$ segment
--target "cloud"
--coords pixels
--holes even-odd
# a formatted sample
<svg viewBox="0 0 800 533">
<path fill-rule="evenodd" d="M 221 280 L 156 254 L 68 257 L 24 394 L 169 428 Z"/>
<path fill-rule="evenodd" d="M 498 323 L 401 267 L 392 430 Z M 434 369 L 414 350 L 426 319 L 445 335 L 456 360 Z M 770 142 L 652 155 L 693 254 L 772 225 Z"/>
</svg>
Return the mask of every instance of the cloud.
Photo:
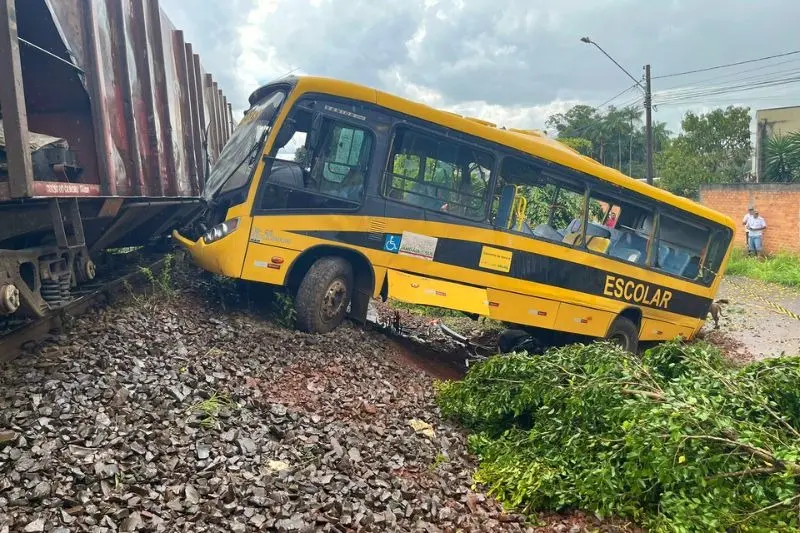
<svg viewBox="0 0 800 533">
<path fill-rule="evenodd" d="M 654 76 L 797 49 L 795 24 L 800 18 L 800 3 L 796 0 L 771 0 L 767 3 L 744 0 L 667 1 L 635 0 L 561 0 L 557 2 L 532 2 L 528 0 L 407 0 L 392 2 L 361 0 L 162 0 L 163 7 L 201 54 L 206 68 L 215 74 L 237 110 L 245 109 L 249 93 L 260 85 L 291 71 L 340 78 L 372 86 L 433 105 L 512 126 L 541 128 L 547 115 L 579 102 L 597 105 L 633 83 L 596 48 L 578 40 L 588 34 L 637 78 L 642 75 L 642 64 L 651 63 Z M 668 121 L 674 131 L 685 109 L 708 104 L 696 101 L 657 110 L 655 119 Z M 736 95 L 753 107 L 790 104 L 793 93 L 786 93 L 785 100 L 762 100 L 774 94 L 748 99 L 747 94 Z M 654 90 L 692 83 L 693 77 L 654 79 Z M 632 102 L 637 95 L 629 93 L 613 103 Z"/>
</svg>

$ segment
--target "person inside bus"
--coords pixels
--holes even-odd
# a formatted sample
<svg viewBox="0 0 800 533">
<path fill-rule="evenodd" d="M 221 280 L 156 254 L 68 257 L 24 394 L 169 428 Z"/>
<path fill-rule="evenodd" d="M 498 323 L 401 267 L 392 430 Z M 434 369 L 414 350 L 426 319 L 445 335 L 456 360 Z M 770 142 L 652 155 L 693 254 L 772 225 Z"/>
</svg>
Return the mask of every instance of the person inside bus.
<svg viewBox="0 0 800 533">
<path fill-rule="evenodd" d="M 358 167 L 352 167 L 343 180 L 340 187 L 334 194 L 345 198 L 352 201 L 359 201 L 362 195 L 364 183 L 363 174 Z"/>
<path fill-rule="evenodd" d="M 478 214 L 482 200 L 483 192 L 480 188 L 474 181 L 470 173 L 465 172 L 459 183 L 458 189 L 452 193 L 453 200 L 453 204 L 448 206 L 446 210 L 453 213 L 464 216 L 472 217 Z"/>
<path fill-rule="evenodd" d="M 422 181 L 414 181 L 409 192 L 410 200 L 413 204 L 427 209 L 439 211 L 447 211 L 450 206 L 447 201 L 440 198 L 440 189 L 443 183 L 452 183 L 452 168 L 450 164 L 440 161 L 436 161 L 432 175 L 429 181 L 425 180 L 424 175 Z"/>
<path fill-rule="evenodd" d="M 437 189 L 434 185 L 421 181 L 414 181 L 406 196 L 406 201 L 423 208 L 434 210 L 440 210 L 448 204 L 437 198 Z"/>
</svg>

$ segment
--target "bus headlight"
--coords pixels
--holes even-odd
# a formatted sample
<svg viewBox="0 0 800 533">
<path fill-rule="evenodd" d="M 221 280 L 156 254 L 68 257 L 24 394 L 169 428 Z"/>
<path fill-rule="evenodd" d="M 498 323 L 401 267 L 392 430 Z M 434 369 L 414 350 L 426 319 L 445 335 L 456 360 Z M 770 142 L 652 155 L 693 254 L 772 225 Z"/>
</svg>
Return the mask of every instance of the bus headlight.
<svg viewBox="0 0 800 533">
<path fill-rule="evenodd" d="M 235 231 L 238 227 L 240 219 L 238 217 L 226 221 L 213 227 L 203 235 L 203 237 L 205 244 L 210 244 L 221 239 Z"/>
</svg>

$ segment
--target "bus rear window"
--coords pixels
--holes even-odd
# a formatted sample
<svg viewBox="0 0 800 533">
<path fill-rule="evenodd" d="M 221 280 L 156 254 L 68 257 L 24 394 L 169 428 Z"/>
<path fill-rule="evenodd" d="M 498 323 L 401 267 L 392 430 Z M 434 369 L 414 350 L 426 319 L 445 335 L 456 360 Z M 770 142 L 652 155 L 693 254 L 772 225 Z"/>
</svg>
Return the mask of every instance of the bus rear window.
<svg viewBox="0 0 800 533">
<path fill-rule="evenodd" d="M 709 242 L 710 232 L 708 228 L 675 219 L 669 216 L 662 215 L 660 219 L 660 227 L 655 256 L 655 268 L 674 275 L 693 280 L 699 279 L 701 267 Z"/>
</svg>

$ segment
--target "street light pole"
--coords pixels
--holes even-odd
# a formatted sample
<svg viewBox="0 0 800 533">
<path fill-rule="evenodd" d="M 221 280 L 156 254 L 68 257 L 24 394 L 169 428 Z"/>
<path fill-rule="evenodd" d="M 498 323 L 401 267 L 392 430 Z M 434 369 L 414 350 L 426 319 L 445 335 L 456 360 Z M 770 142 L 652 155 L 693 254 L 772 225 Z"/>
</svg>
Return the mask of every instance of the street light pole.
<svg viewBox="0 0 800 533">
<path fill-rule="evenodd" d="M 599 50 L 609 59 L 644 91 L 644 101 L 646 120 L 645 128 L 646 132 L 646 158 L 647 168 L 646 179 L 648 184 L 652 185 L 654 174 L 653 156 L 654 148 L 652 124 L 652 98 L 650 68 L 649 64 L 645 66 L 645 84 L 644 86 L 629 72 L 601 47 L 595 42 L 588 37 L 581 37 L 581 42 L 594 45 Z"/>
</svg>

